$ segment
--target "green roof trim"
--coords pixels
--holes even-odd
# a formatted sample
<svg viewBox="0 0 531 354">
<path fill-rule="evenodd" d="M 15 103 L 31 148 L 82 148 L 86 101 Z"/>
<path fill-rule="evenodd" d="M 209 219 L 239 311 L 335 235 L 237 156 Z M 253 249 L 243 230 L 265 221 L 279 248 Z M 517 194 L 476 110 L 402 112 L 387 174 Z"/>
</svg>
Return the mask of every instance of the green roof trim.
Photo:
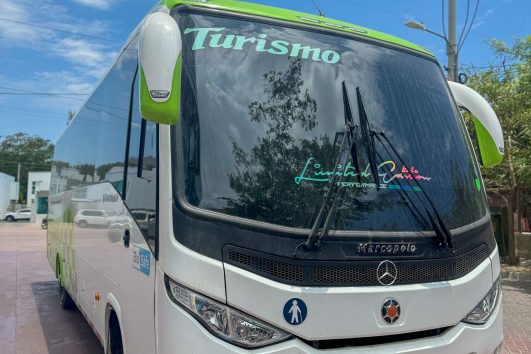
<svg viewBox="0 0 531 354">
<path fill-rule="evenodd" d="M 207 1 L 195 0 L 162 0 L 161 3 L 171 9 L 177 5 L 184 4 L 201 7 L 245 14 L 261 17 L 281 20 L 324 28 L 357 35 L 370 38 L 414 50 L 434 57 L 432 53 L 421 47 L 415 44 L 397 37 L 387 34 L 362 27 L 345 22 L 301 12 L 262 5 L 231 0 L 211 0 Z"/>
</svg>

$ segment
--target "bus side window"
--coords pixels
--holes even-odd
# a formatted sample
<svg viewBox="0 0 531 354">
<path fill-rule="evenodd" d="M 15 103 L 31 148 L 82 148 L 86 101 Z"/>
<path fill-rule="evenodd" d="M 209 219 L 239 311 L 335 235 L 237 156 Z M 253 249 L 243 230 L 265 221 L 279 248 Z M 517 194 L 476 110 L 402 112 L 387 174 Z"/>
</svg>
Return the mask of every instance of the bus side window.
<svg viewBox="0 0 531 354">
<path fill-rule="evenodd" d="M 157 124 L 142 119 L 139 112 L 138 99 L 138 78 L 136 78 L 133 92 L 133 99 L 127 167 L 126 184 L 125 202 L 128 208 L 140 229 L 144 237 L 153 251 L 155 251 L 155 242 L 157 227 L 156 199 L 157 187 Z"/>
</svg>

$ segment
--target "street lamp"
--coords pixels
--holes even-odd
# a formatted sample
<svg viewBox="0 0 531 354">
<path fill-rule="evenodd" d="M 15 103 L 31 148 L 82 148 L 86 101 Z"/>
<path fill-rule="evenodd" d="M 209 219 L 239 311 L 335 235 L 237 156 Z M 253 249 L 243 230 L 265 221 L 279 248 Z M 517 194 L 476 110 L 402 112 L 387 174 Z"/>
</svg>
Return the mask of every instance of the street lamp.
<svg viewBox="0 0 531 354">
<path fill-rule="evenodd" d="M 407 21 L 404 25 L 409 28 L 421 30 L 429 33 L 441 38 L 445 40 L 447 46 L 448 58 L 448 76 L 451 81 L 457 81 L 457 74 L 458 70 L 457 66 L 458 64 L 458 53 L 456 50 L 456 46 L 451 43 L 446 37 L 446 36 L 436 32 L 430 30 L 422 23 L 414 21 Z"/>
</svg>

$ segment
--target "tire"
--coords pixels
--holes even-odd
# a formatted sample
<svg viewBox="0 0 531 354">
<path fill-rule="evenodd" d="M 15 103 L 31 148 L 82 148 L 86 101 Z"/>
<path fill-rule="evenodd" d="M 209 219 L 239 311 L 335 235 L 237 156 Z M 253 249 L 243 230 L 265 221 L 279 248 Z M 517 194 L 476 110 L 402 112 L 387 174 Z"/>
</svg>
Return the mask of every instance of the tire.
<svg viewBox="0 0 531 354">
<path fill-rule="evenodd" d="M 80 226 L 78 227 L 85 228 L 87 227 L 87 222 L 85 220 L 80 220 L 82 221 L 79 221 L 78 225 Z"/>
<path fill-rule="evenodd" d="M 14 222 L 15 219 L 14 218 L 12 215 L 9 215 L 4 219 L 9 222 Z"/>
<path fill-rule="evenodd" d="M 73 300 L 61 283 L 62 275 L 60 271 L 60 262 L 59 255 L 56 259 L 56 276 L 58 279 L 58 284 L 59 288 L 58 291 L 60 307 L 65 310 L 75 309 L 75 304 Z"/>
<path fill-rule="evenodd" d="M 113 312 L 110 317 L 108 339 L 106 354 L 124 354 L 121 332 L 118 320 L 115 313 Z"/>
</svg>

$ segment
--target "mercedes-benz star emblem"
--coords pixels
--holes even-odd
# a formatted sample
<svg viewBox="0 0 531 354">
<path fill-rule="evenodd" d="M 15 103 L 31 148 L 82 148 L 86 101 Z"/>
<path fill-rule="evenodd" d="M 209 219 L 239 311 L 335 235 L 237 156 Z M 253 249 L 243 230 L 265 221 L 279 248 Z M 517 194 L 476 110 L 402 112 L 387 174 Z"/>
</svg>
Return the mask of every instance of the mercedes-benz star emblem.
<svg viewBox="0 0 531 354">
<path fill-rule="evenodd" d="M 384 321 L 389 324 L 393 324 L 394 323 L 399 319 L 401 311 L 399 303 L 396 300 L 392 299 L 387 299 L 382 306 L 381 310 L 381 314 Z"/>
<path fill-rule="evenodd" d="M 397 269 L 394 263 L 388 260 L 384 260 L 378 265 L 377 270 L 377 278 L 380 284 L 386 286 L 392 285 L 396 281 L 397 277 Z"/>
</svg>

